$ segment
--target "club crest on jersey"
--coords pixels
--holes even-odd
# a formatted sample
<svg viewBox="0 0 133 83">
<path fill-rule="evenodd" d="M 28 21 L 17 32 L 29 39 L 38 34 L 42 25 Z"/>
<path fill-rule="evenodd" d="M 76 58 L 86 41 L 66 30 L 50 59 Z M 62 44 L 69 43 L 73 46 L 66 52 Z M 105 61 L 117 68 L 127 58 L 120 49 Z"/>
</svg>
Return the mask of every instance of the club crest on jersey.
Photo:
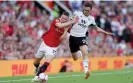
<svg viewBox="0 0 133 83">
<path fill-rule="evenodd" d="M 56 19 L 56 22 L 60 22 L 60 20 L 58 19 Z"/>
</svg>

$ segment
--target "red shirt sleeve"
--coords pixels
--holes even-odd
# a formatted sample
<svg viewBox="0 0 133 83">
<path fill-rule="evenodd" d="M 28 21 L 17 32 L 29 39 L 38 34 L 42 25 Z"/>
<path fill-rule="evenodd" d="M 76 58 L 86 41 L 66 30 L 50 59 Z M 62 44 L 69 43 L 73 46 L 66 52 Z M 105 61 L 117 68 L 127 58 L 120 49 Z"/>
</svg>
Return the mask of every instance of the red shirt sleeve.
<svg viewBox="0 0 133 83">
<path fill-rule="evenodd" d="M 58 19 L 54 19 L 53 24 L 56 26 L 55 24 L 61 21 Z"/>
</svg>

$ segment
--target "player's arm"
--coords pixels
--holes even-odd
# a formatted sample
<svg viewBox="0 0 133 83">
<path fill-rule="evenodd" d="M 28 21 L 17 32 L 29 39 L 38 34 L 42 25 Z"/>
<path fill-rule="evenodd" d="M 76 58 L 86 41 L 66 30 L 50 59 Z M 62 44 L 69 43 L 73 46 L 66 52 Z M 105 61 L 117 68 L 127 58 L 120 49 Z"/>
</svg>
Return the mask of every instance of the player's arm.
<svg viewBox="0 0 133 83">
<path fill-rule="evenodd" d="M 66 28 L 65 29 L 65 30 L 63 34 L 60 38 L 60 40 L 62 40 L 66 38 L 68 30 L 69 30 L 69 27 L 68 27 Z"/>
<path fill-rule="evenodd" d="M 66 27 L 68 28 L 65 28 L 65 30 L 63 34 L 64 35 L 66 35 L 70 27 Z"/>
<path fill-rule="evenodd" d="M 95 26 L 96 30 L 99 32 L 101 32 L 109 35 L 113 35 L 114 34 L 106 31 L 105 31 L 97 26 Z"/>
<path fill-rule="evenodd" d="M 113 33 L 107 32 L 102 29 L 96 25 L 95 20 L 96 19 L 92 18 L 92 25 L 94 25 L 94 26 L 98 32 L 100 32 L 110 35 L 115 35 Z"/>
<path fill-rule="evenodd" d="M 57 27 L 62 28 L 67 27 L 77 22 L 78 21 L 78 17 L 74 17 L 73 19 L 68 21 L 68 22 L 63 23 L 59 22 L 55 24 Z"/>
</svg>

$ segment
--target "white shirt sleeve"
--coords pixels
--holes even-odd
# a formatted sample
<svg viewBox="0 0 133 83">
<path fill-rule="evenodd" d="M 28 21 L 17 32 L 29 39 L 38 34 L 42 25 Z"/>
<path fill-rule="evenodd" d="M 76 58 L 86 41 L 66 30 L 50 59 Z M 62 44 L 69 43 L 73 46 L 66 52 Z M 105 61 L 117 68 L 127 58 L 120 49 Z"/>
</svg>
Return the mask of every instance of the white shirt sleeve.
<svg viewBox="0 0 133 83">
<path fill-rule="evenodd" d="M 79 11 L 75 11 L 73 14 L 73 16 L 77 16 L 78 12 Z"/>
<path fill-rule="evenodd" d="M 95 21 L 94 16 L 92 19 L 92 23 L 91 24 L 95 26 L 97 26 Z"/>
<path fill-rule="evenodd" d="M 77 16 L 78 12 L 79 11 L 75 11 L 70 18 L 71 19 L 73 19 L 74 16 Z"/>
</svg>

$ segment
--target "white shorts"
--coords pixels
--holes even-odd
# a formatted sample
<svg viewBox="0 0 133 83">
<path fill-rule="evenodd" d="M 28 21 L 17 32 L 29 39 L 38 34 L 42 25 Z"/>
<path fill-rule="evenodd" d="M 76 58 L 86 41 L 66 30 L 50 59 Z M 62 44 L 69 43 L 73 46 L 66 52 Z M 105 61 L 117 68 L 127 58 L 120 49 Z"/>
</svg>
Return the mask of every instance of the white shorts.
<svg viewBox="0 0 133 83">
<path fill-rule="evenodd" d="M 47 46 L 44 42 L 42 42 L 36 54 L 37 59 L 38 58 L 42 58 L 46 56 L 54 56 L 55 58 L 57 51 L 58 47 L 51 47 Z"/>
</svg>

